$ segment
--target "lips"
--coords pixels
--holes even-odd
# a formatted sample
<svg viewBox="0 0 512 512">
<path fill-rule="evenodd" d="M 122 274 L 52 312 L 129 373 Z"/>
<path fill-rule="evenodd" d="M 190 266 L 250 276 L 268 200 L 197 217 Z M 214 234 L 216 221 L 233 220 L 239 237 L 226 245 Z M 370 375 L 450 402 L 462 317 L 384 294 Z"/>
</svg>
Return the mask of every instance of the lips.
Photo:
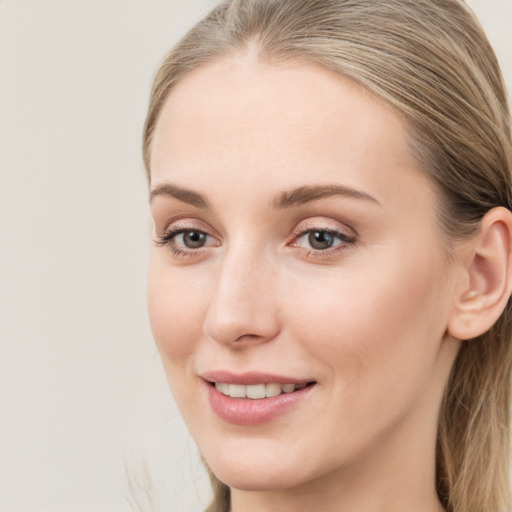
<svg viewBox="0 0 512 512">
<path fill-rule="evenodd" d="M 283 414 L 307 398 L 317 382 L 305 379 L 298 379 L 276 375 L 257 373 L 248 373 L 237 375 L 226 372 L 211 372 L 201 375 L 206 385 L 209 404 L 216 415 L 222 420 L 231 424 L 244 425 L 256 425 L 268 422 Z"/>
<path fill-rule="evenodd" d="M 292 377 L 270 373 L 256 372 L 248 372 L 237 374 L 227 371 L 220 370 L 214 371 L 205 372 L 200 375 L 204 380 L 213 383 L 218 383 L 239 384 L 248 386 L 256 384 L 277 383 L 281 385 L 288 384 L 307 384 L 315 381 L 312 379 Z"/>
</svg>

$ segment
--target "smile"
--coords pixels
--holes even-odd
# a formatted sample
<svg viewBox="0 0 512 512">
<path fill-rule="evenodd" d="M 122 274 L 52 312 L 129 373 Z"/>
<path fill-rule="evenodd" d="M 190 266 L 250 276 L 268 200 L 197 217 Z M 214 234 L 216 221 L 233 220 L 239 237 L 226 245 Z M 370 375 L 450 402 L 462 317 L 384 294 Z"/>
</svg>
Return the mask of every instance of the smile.
<svg viewBox="0 0 512 512">
<path fill-rule="evenodd" d="M 286 393 L 290 393 L 304 388 L 308 385 L 306 383 L 294 384 L 293 383 L 283 384 L 274 383 L 249 385 L 226 383 L 219 383 L 214 383 L 216 390 L 232 398 L 247 398 L 255 400 L 274 397 Z"/>
<path fill-rule="evenodd" d="M 205 385 L 206 397 L 212 411 L 224 422 L 244 426 L 259 425 L 271 421 L 277 417 L 283 415 L 288 411 L 295 408 L 301 403 L 308 400 L 309 395 L 314 392 L 317 382 L 305 380 L 293 382 L 294 379 L 267 374 L 251 373 L 237 376 L 227 372 L 215 372 L 202 376 Z"/>
</svg>

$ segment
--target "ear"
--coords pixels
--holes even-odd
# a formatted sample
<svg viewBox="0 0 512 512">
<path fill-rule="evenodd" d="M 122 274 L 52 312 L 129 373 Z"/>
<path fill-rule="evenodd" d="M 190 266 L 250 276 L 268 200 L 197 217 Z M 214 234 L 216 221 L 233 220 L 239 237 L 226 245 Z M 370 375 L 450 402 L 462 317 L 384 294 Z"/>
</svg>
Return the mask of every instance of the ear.
<svg viewBox="0 0 512 512">
<path fill-rule="evenodd" d="M 478 234 L 464 245 L 464 259 L 462 284 L 457 291 L 455 298 L 455 304 L 448 325 L 448 334 L 460 340 L 466 340 L 477 337 L 490 329 L 498 319 L 505 308 L 512 291 L 512 212 L 502 207 L 498 207 L 491 210 L 483 217 Z"/>
</svg>

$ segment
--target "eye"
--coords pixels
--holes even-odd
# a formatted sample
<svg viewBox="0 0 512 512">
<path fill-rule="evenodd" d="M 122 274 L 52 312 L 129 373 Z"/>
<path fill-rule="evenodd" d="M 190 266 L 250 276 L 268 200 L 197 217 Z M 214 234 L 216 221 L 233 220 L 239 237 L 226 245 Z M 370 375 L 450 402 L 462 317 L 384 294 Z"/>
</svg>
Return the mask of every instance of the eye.
<svg viewBox="0 0 512 512">
<path fill-rule="evenodd" d="M 310 229 L 303 229 L 297 233 L 295 238 L 291 246 L 298 247 L 305 249 L 310 255 L 331 254 L 345 249 L 356 242 L 356 239 L 352 236 L 340 231 L 331 229 L 325 229 L 314 228 Z"/>
<path fill-rule="evenodd" d="M 218 242 L 215 238 L 204 231 L 191 227 L 174 226 L 167 229 L 165 233 L 159 237 L 155 242 L 159 245 L 164 246 L 168 246 L 174 255 L 181 256 L 197 254 L 200 250 L 209 246 L 218 245 Z"/>
<path fill-rule="evenodd" d="M 180 233 L 174 236 L 185 246 L 190 249 L 197 249 L 203 247 L 206 243 L 208 235 L 203 232 L 196 230 L 191 230 Z"/>
<path fill-rule="evenodd" d="M 309 244 L 313 249 L 318 250 L 324 250 L 329 248 L 334 245 L 336 240 L 336 236 L 332 232 L 324 231 L 316 231 L 310 231 L 307 236 L 307 240 Z"/>
</svg>

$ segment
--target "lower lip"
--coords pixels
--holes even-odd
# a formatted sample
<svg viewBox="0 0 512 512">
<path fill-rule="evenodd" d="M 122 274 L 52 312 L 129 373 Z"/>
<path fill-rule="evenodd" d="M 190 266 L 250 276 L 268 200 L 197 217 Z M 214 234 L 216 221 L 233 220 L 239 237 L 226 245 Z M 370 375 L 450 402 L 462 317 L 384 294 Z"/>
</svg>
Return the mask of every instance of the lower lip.
<svg viewBox="0 0 512 512">
<path fill-rule="evenodd" d="M 289 393 L 283 393 L 278 396 L 260 399 L 238 398 L 232 398 L 218 391 L 213 385 L 206 383 L 208 390 L 208 399 L 211 407 L 220 419 L 231 424 L 242 425 L 257 425 L 268 422 L 292 408 L 299 402 L 307 397 L 316 385 L 311 385 L 299 390 Z"/>
</svg>

